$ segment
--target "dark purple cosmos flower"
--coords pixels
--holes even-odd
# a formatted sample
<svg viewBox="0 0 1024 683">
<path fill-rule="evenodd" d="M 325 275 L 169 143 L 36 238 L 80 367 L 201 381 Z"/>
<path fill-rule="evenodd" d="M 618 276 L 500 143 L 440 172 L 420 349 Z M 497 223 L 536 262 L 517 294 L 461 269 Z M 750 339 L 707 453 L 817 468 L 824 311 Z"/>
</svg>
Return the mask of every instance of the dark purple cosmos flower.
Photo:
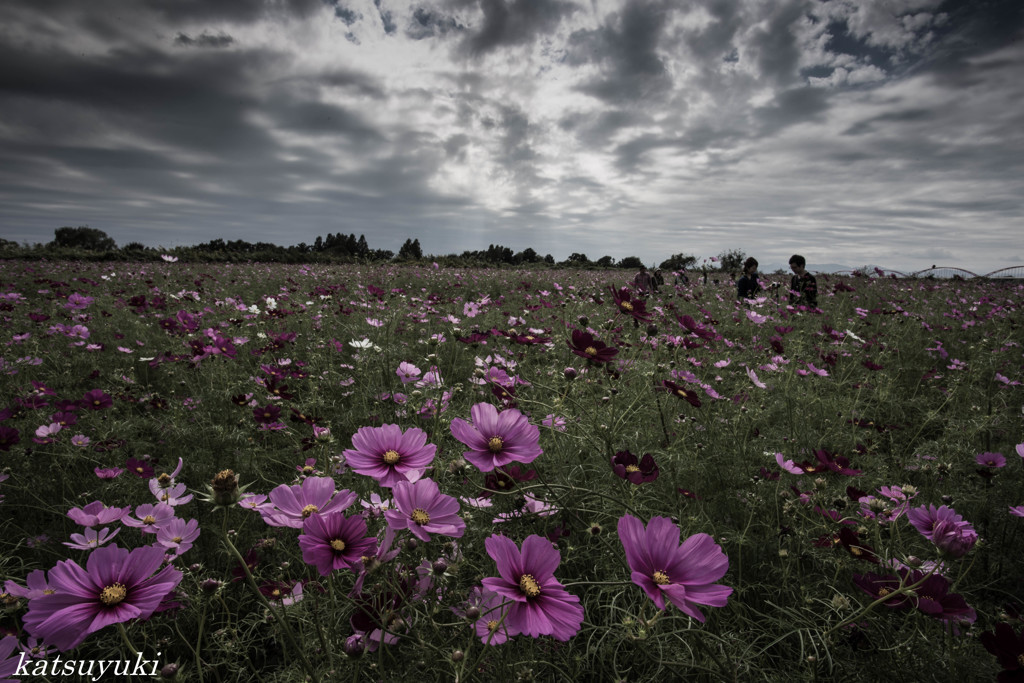
<svg viewBox="0 0 1024 683">
<path fill-rule="evenodd" d="M 701 402 L 696 392 L 690 390 L 676 383 L 669 380 L 663 380 L 661 383 L 663 388 L 678 397 L 686 401 L 695 407 L 701 407 Z"/>
<path fill-rule="evenodd" d="M 901 586 L 900 577 L 871 573 L 865 574 L 854 574 L 853 583 L 859 588 L 874 599 L 885 598 L 895 593 Z M 911 606 L 908 596 L 900 594 L 886 600 L 881 604 L 894 609 L 903 609 Z"/>
<path fill-rule="evenodd" d="M 130 551 L 114 546 L 105 546 L 90 553 L 85 570 L 72 560 L 60 561 L 49 573 L 50 584 L 57 592 L 30 600 L 24 623 L 31 634 L 64 651 L 74 648 L 91 634 L 109 625 L 135 619 L 148 619 L 157 608 L 163 598 L 177 586 L 182 577 L 181 572 L 170 565 L 157 572 L 164 560 L 164 549 L 156 546 L 144 546 Z"/>
<path fill-rule="evenodd" d="M 362 566 L 361 557 L 375 555 L 376 538 L 367 535 L 367 524 L 360 514 L 346 517 L 339 512 L 326 514 L 314 515 L 306 519 L 302 526 L 303 532 L 298 539 L 299 545 L 302 550 L 303 561 L 316 567 L 322 576 L 327 576 L 333 571 L 346 568 L 358 573 Z"/>
<path fill-rule="evenodd" d="M 0 426 L 0 450 L 7 452 L 13 446 L 20 442 L 20 432 L 14 428 L 4 426 Z"/>
<path fill-rule="evenodd" d="M 399 425 L 387 424 L 379 427 L 362 427 L 352 436 L 353 449 L 343 451 L 347 464 L 356 472 L 376 479 L 382 487 L 391 487 L 401 481 L 415 481 L 421 478 L 436 455 L 436 445 L 427 443 L 427 434 L 421 429 L 411 428 L 403 433 Z"/>
<path fill-rule="evenodd" d="M 561 641 L 567 641 L 579 632 L 584 613 L 578 597 L 569 593 L 552 574 L 560 562 L 560 554 L 548 540 L 536 535 L 528 536 L 523 542 L 521 551 L 513 541 L 501 535 L 492 535 L 485 540 L 486 550 L 497 566 L 499 577 L 484 578 L 482 582 L 484 587 L 511 601 L 504 623 L 508 635 L 526 634 L 535 637 L 548 634 Z"/>
<path fill-rule="evenodd" d="M 680 529 L 666 517 L 653 517 L 646 528 L 639 519 L 625 514 L 618 522 L 618 532 L 630 567 L 632 581 L 642 588 L 661 611 L 666 608 L 665 597 L 683 612 L 703 623 L 705 618 L 696 605 L 719 607 L 725 606 L 733 588 L 716 584 L 728 570 L 728 558 L 710 536 L 702 533 L 691 536 L 680 545 Z"/>
<path fill-rule="evenodd" d="M 460 506 L 456 498 L 440 493 L 437 483 L 430 479 L 422 479 L 415 482 L 397 482 L 392 489 L 394 508 L 385 510 L 384 515 L 390 527 L 395 530 L 407 529 L 420 540 L 429 541 L 431 533 L 457 538 L 463 536 L 465 524 L 458 514 Z"/>
<path fill-rule="evenodd" d="M 595 339 L 590 333 L 578 330 L 574 330 L 571 335 L 571 341 L 567 340 L 567 344 L 573 353 L 594 363 L 606 363 L 610 361 L 618 354 L 619 350 L 613 347 L 609 347 L 604 343 Z"/>
<path fill-rule="evenodd" d="M 824 468 L 834 472 L 848 476 L 858 476 L 862 474 L 862 470 L 851 469 L 849 459 L 843 456 L 833 454 L 824 449 L 819 449 L 815 451 L 815 456 Z"/>
<path fill-rule="evenodd" d="M 644 301 L 640 299 L 632 297 L 629 289 L 625 287 L 617 290 L 610 286 L 609 288 L 619 312 L 631 317 L 635 320 L 641 322 L 648 322 L 651 318 L 651 314 L 646 311 L 646 305 Z"/>
<path fill-rule="evenodd" d="M 259 509 L 262 518 L 268 525 L 295 528 L 303 528 L 305 521 L 313 515 L 340 512 L 348 508 L 357 498 L 357 494 L 346 489 L 335 491 L 335 481 L 329 477 L 307 477 L 300 485 L 290 486 L 283 484 L 270 491 L 269 498 L 274 507 L 266 506 Z"/>
<path fill-rule="evenodd" d="M 154 467 L 147 461 L 134 458 L 128 458 L 126 464 L 126 469 L 141 478 L 151 478 L 154 473 Z"/>
<path fill-rule="evenodd" d="M 120 521 L 123 517 L 131 512 L 130 506 L 122 508 L 107 507 L 102 501 L 95 501 L 82 508 L 72 508 L 67 514 L 75 523 L 85 527 L 92 527 L 105 525 L 116 521 Z"/>
<path fill-rule="evenodd" d="M 100 410 L 113 406 L 112 397 L 99 389 L 95 389 L 85 393 L 80 402 L 81 407 L 90 410 Z"/>
<path fill-rule="evenodd" d="M 6 580 L 3 586 L 3 591 L 13 596 L 29 600 L 54 593 L 55 589 L 50 586 L 46 576 L 46 572 L 41 569 L 31 571 L 26 578 L 26 584 L 24 587 L 11 580 Z"/>
<path fill-rule="evenodd" d="M 997 658 L 997 662 L 1004 669 L 997 677 L 998 683 L 1006 683 L 1024 681 L 1024 630 L 1019 634 L 1015 633 L 1012 627 L 1006 623 L 998 623 L 994 630 L 981 633 L 979 639 L 986 650 Z"/>
<path fill-rule="evenodd" d="M 976 620 L 976 613 L 974 609 L 968 606 L 962 595 L 948 592 L 951 586 L 950 580 L 943 576 L 936 573 L 926 577 L 921 585 L 914 589 L 916 596 L 916 606 L 918 610 L 932 617 L 945 621 L 964 621 L 972 623 Z M 909 574 L 908 582 L 914 583 L 924 578 L 924 573 L 915 569 Z"/>
<path fill-rule="evenodd" d="M 258 424 L 270 424 L 276 422 L 281 413 L 281 409 L 278 405 L 269 404 L 265 406 L 253 408 L 252 412 L 255 420 Z"/>
<path fill-rule="evenodd" d="M 476 634 L 485 645 L 499 645 L 507 642 L 510 635 L 506 623 L 508 608 L 507 601 L 500 595 L 481 587 L 473 587 L 464 608 L 455 612 L 461 616 L 468 618 L 475 618 L 473 627 Z"/>
<path fill-rule="evenodd" d="M 451 421 L 451 432 L 455 438 L 471 449 L 463 453 L 464 457 L 481 471 L 487 472 L 514 462 L 528 464 L 544 452 L 539 446 L 539 428 L 531 423 L 519 410 L 510 408 L 499 413 L 495 407 L 486 403 L 478 403 L 471 408 L 472 425 L 459 417 Z"/>
<path fill-rule="evenodd" d="M 616 476 L 627 480 L 634 484 L 638 485 L 656 480 L 660 472 L 651 454 L 645 454 L 638 460 L 637 456 L 627 450 L 618 452 L 611 458 L 611 465 Z"/>
<path fill-rule="evenodd" d="M 537 476 L 537 472 L 532 469 L 521 468 L 517 465 L 508 465 L 495 470 L 484 477 L 484 490 L 480 492 L 480 497 L 490 497 L 496 492 L 509 492 L 513 490 L 517 482 L 533 481 Z"/>
</svg>

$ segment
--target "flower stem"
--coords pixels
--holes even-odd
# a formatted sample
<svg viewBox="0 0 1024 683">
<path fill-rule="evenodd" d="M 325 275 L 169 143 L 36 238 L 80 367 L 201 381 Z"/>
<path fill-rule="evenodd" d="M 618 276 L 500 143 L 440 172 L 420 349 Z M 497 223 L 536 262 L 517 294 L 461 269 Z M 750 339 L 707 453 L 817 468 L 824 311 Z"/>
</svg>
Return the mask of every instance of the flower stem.
<svg viewBox="0 0 1024 683">
<path fill-rule="evenodd" d="M 129 639 L 125 628 L 123 622 L 118 622 L 117 627 L 123 642 L 130 652 L 134 655 L 138 656 L 139 654 L 138 650 L 135 648 Z"/>
<path fill-rule="evenodd" d="M 223 536 L 225 544 L 230 551 L 241 564 L 247 580 L 254 593 L 281 627 L 286 640 L 289 646 L 296 654 L 307 676 L 313 681 L 318 680 L 313 671 L 312 667 L 305 656 L 283 614 L 280 614 L 260 591 L 244 558 L 232 542 L 226 532 Z"/>
</svg>

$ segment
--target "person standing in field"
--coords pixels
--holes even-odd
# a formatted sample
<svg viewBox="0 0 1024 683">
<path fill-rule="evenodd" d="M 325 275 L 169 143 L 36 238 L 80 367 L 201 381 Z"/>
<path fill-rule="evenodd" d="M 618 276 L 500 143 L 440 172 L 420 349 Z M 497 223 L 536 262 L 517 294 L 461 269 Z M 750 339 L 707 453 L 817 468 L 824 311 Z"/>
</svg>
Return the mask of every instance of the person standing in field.
<svg viewBox="0 0 1024 683">
<path fill-rule="evenodd" d="M 634 277 L 633 284 L 639 294 L 646 295 L 652 291 L 653 285 L 653 280 L 645 265 L 642 264 L 639 270 Z"/>
<path fill-rule="evenodd" d="M 790 292 L 790 305 L 805 305 L 811 307 L 817 307 L 817 287 L 816 278 L 806 270 L 806 259 L 801 255 L 795 254 L 789 259 L 789 264 L 794 274 L 791 279 Z"/>
<path fill-rule="evenodd" d="M 755 297 L 762 289 L 758 276 L 757 270 L 759 265 L 758 261 L 752 257 L 748 257 L 743 265 L 743 276 L 737 281 L 737 299 L 747 299 Z"/>
</svg>

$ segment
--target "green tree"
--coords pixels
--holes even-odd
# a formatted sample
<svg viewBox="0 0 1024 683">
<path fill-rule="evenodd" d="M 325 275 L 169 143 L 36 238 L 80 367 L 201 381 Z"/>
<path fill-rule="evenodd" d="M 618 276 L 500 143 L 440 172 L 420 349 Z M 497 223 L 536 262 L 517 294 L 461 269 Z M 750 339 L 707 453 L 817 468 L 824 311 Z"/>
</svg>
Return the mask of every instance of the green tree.
<svg viewBox="0 0 1024 683">
<path fill-rule="evenodd" d="M 727 271 L 738 271 L 742 269 L 742 265 L 746 257 L 745 251 L 736 248 L 726 251 L 724 251 L 718 255 L 720 270 Z"/>
<path fill-rule="evenodd" d="M 619 261 L 618 267 L 626 269 L 639 269 L 643 265 L 643 261 L 637 256 L 628 256 Z"/>
<path fill-rule="evenodd" d="M 677 271 L 692 268 L 697 264 L 697 257 L 689 254 L 679 253 L 671 256 L 659 265 L 660 269 L 671 271 Z"/>
<path fill-rule="evenodd" d="M 96 251 L 111 251 L 117 249 L 116 242 L 101 230 L 81 226 L 76 228 L 70 227 L 62 227 L 55 230 L 55 238 L 51 245 L 57 247 L 77 248 Z"/>
<path fill-rule="evenodd" d="M 611 255 L 606 255 L 601 257 L 596 261 L 596 265 L 603 267 L 610 267 L 614 266 L 614 259 Z"/>
<path fill-rule="evenodd" d="M 423 258 L 422 249 L 418 239 L 407 239 L 400 249 L 398 256 L 398 260 L 419 260 Z"/>
</svg>

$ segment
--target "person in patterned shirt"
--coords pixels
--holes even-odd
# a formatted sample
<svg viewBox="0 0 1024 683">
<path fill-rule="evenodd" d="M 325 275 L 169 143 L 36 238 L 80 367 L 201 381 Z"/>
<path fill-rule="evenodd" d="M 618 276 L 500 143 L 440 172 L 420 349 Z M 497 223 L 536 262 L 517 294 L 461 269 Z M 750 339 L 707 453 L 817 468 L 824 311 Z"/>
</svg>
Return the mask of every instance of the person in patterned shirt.
<svg viewBox="0 0 1024 683">
<path fill-rule="evenodd" d="M 817 287 L 816 278 L 810 273 L 806 271 L 806 260 L 802 255 L 794 254 L 789 261 L 790 268 L 795 273 L 791 280 L 790 291 L 790 304 L 795 305 L 802 304 L 811 307 L 817 307 Z"/>
</svg>

